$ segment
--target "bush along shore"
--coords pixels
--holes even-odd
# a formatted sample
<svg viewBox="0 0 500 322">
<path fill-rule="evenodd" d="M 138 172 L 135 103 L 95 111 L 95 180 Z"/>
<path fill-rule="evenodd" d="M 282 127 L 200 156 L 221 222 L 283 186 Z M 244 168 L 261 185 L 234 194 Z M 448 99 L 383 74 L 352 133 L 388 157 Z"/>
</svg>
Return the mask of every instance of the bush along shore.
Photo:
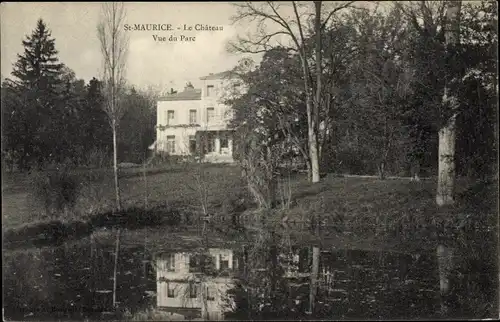
<svg viewBox="0 0 500 322">
<path fill-rule="evenodd" d="M 57 245 L 61 244 L 68 240 L 81 238 L 90 234 L 97 229 L 112 229 L 116 228 L 133 229 L 148 227 L 175 226 L 180 225 L 182 219 L 181 212 L 172 208 L 156 206 L 150 209 L 131 208 L 117 212 L 108 212 L 94 216 L 86 221 L 73 221 L 53 220 L 46 222 L 38 222 L 32 223 L 19 227 L 10 228 L 5 231 L 3 239 L 5 248 L 14 248 L 32 246 Z M 184 213 L 184 221 L 186 217 Z"/>
</svg>

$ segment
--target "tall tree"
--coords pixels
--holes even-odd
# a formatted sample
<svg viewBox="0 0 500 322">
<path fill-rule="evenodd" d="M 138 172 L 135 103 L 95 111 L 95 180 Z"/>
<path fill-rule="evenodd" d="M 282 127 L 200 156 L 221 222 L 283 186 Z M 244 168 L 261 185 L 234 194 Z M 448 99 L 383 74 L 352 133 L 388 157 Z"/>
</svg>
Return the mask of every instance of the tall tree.
<svg viewBox="0 0 500 322">
<path fill-rule="evenodd" d="M 365 131 L 355 131 L 360 140 L 358 145 L 365 151 L 376 164 L 371 163 L 365 170 L 371 172 L 376 169 L 383 180 L 388 170 L 394 170 L 397 163 L 395 154 L 401 150 L 403 136 L 401 124 L 401 103 L 407 99 L 410 81 L 407 69 L 401 57 L 401 49 L 404 45 L 405 37 L 405 30 L 402 16 L 397 8 L 393 9 L 387 16 L 379 12 L 354 12 L 346 18 L 346 24 L 356 26 L 358 30 L 356 34 L 357 48 L 352 55 L 348 74 L 351 74 L 351 79 L 344 87 L 351 87 L 350 95 L 347 99 L 352 99 L 352 105 L 356 106 L 347 113 L 347 120 L 357 128 L 361 128 Z"/>
<path fill-rule="evenodd" d="M 124 114 L 120 123 L 119 136 L 119 147 L 121 158 L 130 162 L 139 162 L 144 161 L 149 146 L 153 143 L 154 139 L 156 118 L 154 112 L 155 111 L 153 98 L 149 96 L 153 93 L 147 93 L 143 91 L 139 91 L 132 87 L 126 94 L 126 101 L 124 104 Z"/>
<path fill-rule="evenodd" d="M 128 49 L 128 38 L 124 32 L 122 27 L 126 14 L 124 4 L 114 2 L 102 4 L 100 21 L 97 28 L 97 33 L 101 46 L 101 52 L 103 60 L 103 91 L 105 100 L 104 109 L 108 116 L 113 135 L 113 163 L 116 203 L 117 210 L 121 209 L 120 191 L 118 177 L 118 162 L 117 157 L 118 153 L 117 134 L 119 123 L 123 113 L 122 97 L 124 93 L 125 79 L 126 57 Z"/>
<path fill-rule="evenodd" d="M 25 144 L 31 142 L 24 127 L 27 123 L 27 119 L 24 113 L 27 110 L 23 108 L 22 98 L 18 94 L 15 88 L 15 85 L 6 80 L 1 83 L 1 109 L 2 113 L 1 122 L 1 133 L 2 165 L 6 165 L 9 170 L 13 170 L 15 165 L 22 171 L 27 165 L 27 156 L 24 152 Z"/>
<path fill-rule="evenodd" d="M 44 20 L 38 19 L 36 29 L 32 32 L 31 36 L 27 36 L 22 42 L 24 49 L 24 55 L 18 54 L 18 60 L 14 65 L 12 75 L 18 79 L 18 84 L 31 89 L 35 89 L 39 91 L 40 96 L 44 95 L 51 91 L 55 91 L 61 82 L 60 78 L 63 64 L 59 63 L 57 56 L 58 52 L 55 48 L 55 39 L 51 37 L 51 32 L 43 21 Z"/>
<path fill-rule="evenodd" d="M 450 205 L 454 203 L 455 165 L 456 120 L 459 106 L 459 102 L 456 89 L 461 81 L 457 76 L 456 70 L 459 64 L 457 47 L 460 40 L 460 19 L 461 1 L 451 1 L 447 3 L 444 27 L 445 47 L 446 61 L 444 75 L 444 86 L 441 105 L 441 126 L 438 133 L 439 137 L 438 156 L 439 160 L 438 165 L 438 179 L 436 197 L 436 202 L 438 206 Z M 441 306 L 443 314 L 448 311 L 447 296 L 451 288 L 450 281 L 450 277 L 453 266 L 453 261 L 455 249 L 442 242 L 437 245 L 437 253 L 440 281 L 440 291 L 442 298 Z"/>
<path fill-rule="evenodd" d="M 461 80 L 457 78 L 457 74 L 453 72 L 459 63 L 457 55 L 457 49 L 460 39 L 460 17 L 461 1 L 450 1 L 446 9 L 446 21 L 444 33 L 446 48 L 446 55 L 447 61 L 445 75 L 445 85 L 442 98 L 442 107 L 443 113 L 441 113 L 444 118 L 441 128 L 439 130 L 439 156 L 438 183 L 436 195 L 436 203 L 440 206 L 446 205 L 454 203 L 455 165 L 456 114 L 459 106 L 457 95 L 453 87 L 456 87 Z"/>
<path fill-rule="evenodd" d="M 237 4 L 238 12 L 233 18 L 233 22 L 242 22 L 246 19 L 257 22 L 257 33 L 247 38 L 239 37 L 237 43 L 232 43 L 232 49 L 240 52 L 255 53 L 264 52 L 274 47 L 279 46 L 298 53 L 302 67 L 303 84 L 306 95 L 306 102 L 308 121 L 308 143 L 310 170 L 310 180 L 317 183 L 320 179 L 318 134 L 320 102 L 321 82 L 317 75 L 322 73 L 320 69 L 315 75 L 311 66 L 311 60 L 308 54 L 307 39 L 316 33 L 316 57 L 313 61 L 321 60 L 321 39 L 321 33 L 330 20 L 337 12 L 350 6 L 352 2 L 346 2 L 329 9 L 329 15 L 323 20 L 321 14 L 322 2 L 314 2 L 314 13 L 310 13 L 309 5 L 292 1 L 291 7 L 283 3 L 268 2 L 264 4 L 249 2 Z M 316 17 L 312 29 L 308 25 L 310 16 Z M 276 32 L 268 29 L 268 22 L 277 27 Z M 314 90 L 314 79 L 316 75 L 316 94 Z M 290 44 L 281 44 L 283 40 L 288 40 Z M 318 69 L 322 64 L 317 64 Z"/>
<path fill-rule="evenodd" d="M 13 68 L 12 75 L 14 79 L 8 81 L 10 89 L 16 93 L 18 104 L 13 107 L 16 111 L 12 116 L 16 116 L 18 122 L 23 124 L 20 129 L 24 138 L 21 143 L 22 147 L 17 151 L 21 153 L 21 167 L 26 168 L 31 161 L 37 161 L 39 166 L 62 151 L 58 146 L 59 142 L 58 138 L 59 132 L 57 126 L 61 123 L 57 122 L 61 109 L 60 99 L 59 95 L 61 91 L 63 64 L 59 63 L 55 46 L 55 41 L 43 20 L 39 19 L 34 31 L 22 41 L 24 48 L 24 54 L 18 54 L 18 59 Z"/>
<path fill-rule="evenodd" d="M 418 176 L 419 169 L 429 166 L 433 169 L 437 168 L 438 155 L 437 146 L 438 136 L 437 132 L 440 127 L 441 111 L 440 107 L 444 85 L 444 79 L 443 75 L 445 71 L 444 52 L 444 31 L 443 27 L 445 16 L 446 2 L 428 1 L 418 1 L 413 2 L 396 2 L 395 6 L 403 12 L 408 26 L 408 34 L 409 38 L 404 53 L 404 58 L 410 66 L 412 78 L 411 88 L 412 94 L 404 104 L 405 112 L 405 126 L 411 138 L 410 143 L 411 148 L 408 154 L 408 158 L 412 165 L 412 175 Z"/>
<path fill-rule="evenodd" d="M 497 116 L 497 101 L 498 93 L 497 80 L 498 74 L 497 70 L 498 58 L 498 24 L 497 1 L 488 1 L 463 3 L 461 10 L 460 25 L 461 33 L 460 37 L 461 61 L 466 64 L 466 70 L 462 79 L 462 86 L 458 92 L 462 107 L 457 118 L 457 142 L 456 159 L 457 175 L 466 175 L 473 178 L 490 179 L 497 169 L 497 156 L 498 142 Z"/>
<path fill-rule="evenodd" d="M 313 103 L 306 104 L 306 106 L 311 105 L 313 106 L 307 108 L 308 114 L 308 134 L 309 152 L 311 163 L 311 182 L 318 182 L 320 179 L 320 149 L 318 133 L 319 131 L 319 120 L 320 122 L 319 114 L 322 95 L 322 63 L 322 26 L 321 15 L 322 1 L 314 1 L 315 11 L 314 25 L 315 41 L 315 60 L 316 66 L 315 70 L 316 76 L 316 80 L 315 97 Z"/>
<path fill-rule="evenodd" d="M 82 130 L 85 151 L 95 151 L 93 153 L 100 155 L 107 160 L 108 154 L 112 149 L 112 141 L 107 138 L 112 137 L 112 131 L 109 125 L 108 118 L 103 106 L 104 102 L 103 87 L 102 82 L 95 78 L 90 80 L 85 89 L 85 103 L 81 112 L 81 118 L 83 122 L 81 132 Z"/>
<path fill-rule="evenodd" d="M 254 69 L 248 70 L 243 66 L 238 66 L 234 72 L 238 75 L 246 90 L 241 94 L 230 95 L 226 100 L 226 104 L 231 105 L 234 111 L 234 117 L 231 124 L 234 129 L 237 142 L 236 157 L 241 161 L 250 190 L 261 207 L 272 207 L 275 201 L 278 167 L 293 158 L 297 155 L 307 161 L 307 119 L 303 89 L 300 79 L 301 72 L 300 61 L 297 56 L 290 53 L 285 48 L 275 48 L 265 53 L 260 65 Z"/>
</svg>

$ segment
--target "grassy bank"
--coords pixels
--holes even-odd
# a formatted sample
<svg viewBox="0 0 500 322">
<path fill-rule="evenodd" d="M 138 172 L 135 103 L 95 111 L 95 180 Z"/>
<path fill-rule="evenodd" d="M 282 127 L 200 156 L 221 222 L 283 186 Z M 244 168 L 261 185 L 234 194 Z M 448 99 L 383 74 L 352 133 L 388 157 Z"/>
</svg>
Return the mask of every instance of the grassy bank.
<svg viewBox="0 0 500 322">
<path fill-rule="evenodd" d="M 120 189 L 123 202 L 121 206 L 125 209 L 136 207 L 144 208 L 147 196 L 148 207 L 162 206 L 166 207 L 185 208 L 192 210 L 201 209 L 200 196 L 200 190 L 207 196 L 206 200 L 211 209 L 222 207 L 223 202 L 227 203 L 238 197 L 244 187 L 237 168 L 233 167 L 214 166 L 190 167 L 181 165 L 175 166 L 147 169 L 146 184 L 141 168 L 125 169 L 120 172 Z M 93 216 L 112 211 L 114 204 L 114 189 L 112 171 L 108 169 L 73 170 L 71 174 L 78 178 L 79 184 L 78 196 L 74 208 L 63 214 L 52 216 L 45 215 L 43 200 L 38 200 L 34 194 L 33 182 L 35 177 L 45 175 L 45 173 L 27 174 L 18 173 L 8 174 L 3 177 L 2 196 L 2 216 L 4 229 L 40 222 L 55 220 L 67 221 L 82 220 L 86 221 Z M 196 181 L 200 181 L 204 184 L 201 189 Z"/>
<path fill-rule="evenodd" d="M 284 221 L 291 231 L 294 239 L 315 239 L 316 235 L 302 233 L 311 228 L 311 220 L 319 223 L 322 228 L 322 238 L 369 240 L 374 237 L 395 241 L 411 239 L 421 241 L 435 238 L 428 235 L 429 229 L 448 225 L 453 230 L 463 221 L 468 226 L 475 223 L 492 227 L 496 227 L 496 200 L 497 186 L 460 179 L 457 183 L 457 202 L 455 206 L 443 209 L 437 209 L 434 199 L 436 182 L 432 180 L 414 182 L 404 179 L 380 180 L 376 178 L 327 176 L 318 184 L 309 183 L 305 175 L 297 174 L 287 178 L 291 193 L 291 204 L 266 215 L 268 225 L 275 229 L 282 229 Z M 113 216 L 114 225 L 137 229 L 146 226 L 161 226 L 172 217 L 172 211 L 199 217 L 204 205 L 209 213 L 215 218 L 246 209 L 242 216 L 251 218 L 253 205 L 241 176 L 241 170 L 236 166 L 214 165 L 173 165 L 168 167 L 148 168 L 145 177 L 141 168 L 122 169 L 120 173 L 121 193 L 125 211 L 119 217 Z M 112 210 L 114 197 L 112 173 L 109 169 L 72 170 L 79 181 L 78 195 L 73 209 L 51 216 L 44 213 L 42 203 L 34 197 L 33 178 L 45 174 L 11 174 L 3 177 L 2 198 L 3 231 L 14 240 L 23 238 L 26 234 L 33 236 L 38 234 L 36 226 L 48 234 L 55 231 L 65 231 L 59 235 L 77 235 L 81 231 L 103 227 Z M 220 219 L 217 227 L 222 227 L 231 220 L 228 216 L 222 224 Z M 143 210 L 147 201 L 148 211 Z"/>
</svg>

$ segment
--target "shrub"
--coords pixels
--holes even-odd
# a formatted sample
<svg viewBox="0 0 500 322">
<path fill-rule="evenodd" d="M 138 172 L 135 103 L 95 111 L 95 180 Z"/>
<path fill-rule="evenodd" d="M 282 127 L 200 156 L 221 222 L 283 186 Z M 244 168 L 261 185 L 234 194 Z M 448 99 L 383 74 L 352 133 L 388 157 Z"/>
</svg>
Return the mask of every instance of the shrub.
<svg viewBox="0 0 500 322">
<path fill-rule="evenodd" d="M 108 186 L 113 180 L 113 174 L 111 170 L 103 169 L 89 169 L 91 170 L 79 172 L 78 181 L 80 185 L 78 192 L 78 199 L 75 208 L 82 214 L 85 216 L 106 212 L 110 207 L 113 207 L 113 203 L 111 199 L 109 199 L 107 194 Z"/>
<path fill-rule="evenodd" d="M 96 148 L 96 149 L 91 150 L 86 157 L 85 163 L 90 167 L 101 168 L 109 167 L 111 164 L 111 158 L 108 151 Z"/>
<path fill-rule="evenodd" d="M 185 161 L 186 157 L 187 156 L 171 155 L 166 152 L 157 152 L 149 159 L 149 163 L 154 166 L 157 165 L 171 165 L 180 163 Z"/>
<path fill-rule="evenodd" d="M 37 204 L 37 206 L 41 206 L 45 212 L 46 215 L 53 216 L 62 213 L 67 210 L 71 210 L 74 208 L 79 192 L 80 186 L 77 176 L 73 174 L 65 167 L 58 170 L 52 171 L 34 172 L 31 176 L 31 196 Z"/>
</svg>

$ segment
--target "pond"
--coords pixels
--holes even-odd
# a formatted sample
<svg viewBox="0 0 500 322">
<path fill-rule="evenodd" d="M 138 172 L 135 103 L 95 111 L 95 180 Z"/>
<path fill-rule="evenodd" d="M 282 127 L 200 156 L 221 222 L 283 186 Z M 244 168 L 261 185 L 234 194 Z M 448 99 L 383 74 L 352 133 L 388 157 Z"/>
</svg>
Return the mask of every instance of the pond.
<svg viewBox="0 0 500 322">
<path fill-rule="evenodd" d="M 136 320 L 231 319 L 371 319 L 400 319 L 439 318 L 440 304 L 438 268 L 434 252 L 406 253 L 335 248 L 331 245 L 295 243 L 271 233 L 257 239 L 226 242 L 211 239 L 199 244 L 183 242 L 167 233 L 163 238 L 146 238 L 153 235 L 163 236 L 161 230 L 147 229 L 137 232 L 122 229 L 116 266 L 116 292 L 114 286 L 116 244 L 114 231 L 98 232 L 76 241 L 57 246 L 8 251 L 4 253 L 4 317 L 9 320 L 47 320 L 60 319 L 91 320 L 124 319 Z"/>
</svg>

